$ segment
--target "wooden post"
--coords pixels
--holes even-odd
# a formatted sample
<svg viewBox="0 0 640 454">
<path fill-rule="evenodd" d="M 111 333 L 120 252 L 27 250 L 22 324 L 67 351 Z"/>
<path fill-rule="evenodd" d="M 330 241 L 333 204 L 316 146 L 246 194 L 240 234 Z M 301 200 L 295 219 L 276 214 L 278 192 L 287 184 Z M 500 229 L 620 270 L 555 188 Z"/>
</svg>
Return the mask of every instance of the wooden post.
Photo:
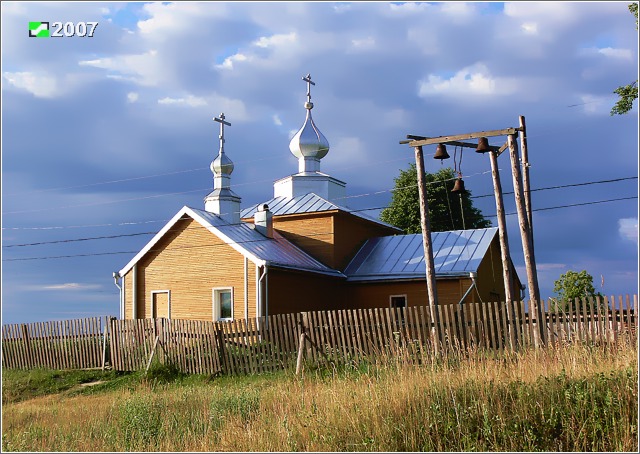
<svg viewBox="0 0 640 454">
<path fill-rule="evenodd" d="M 503 278 L 505 290 L 505 298 L 507 302 L 513 300 L 513 285 L 511 276 L 509 259 L 510 255 L 504 207 L 503 196 L 497 160 L 497 152 L 489 152 L 491 165 L 497 216 L 498 223 L 499 237 L 501 252 L 501 258 L 503 273 Z"/>
<path fill-rule="evenodd" d="M 528 222 L 528 224 L 532 246 L 534 240 L 533 236 L 532 219 L 532 213 L 531 198 L 529 176 L 529 169 L 530 165 L 528 161 L 528 152 L 525 120 L 524 116 L 519 116 L 520 132 L 519 131 L 522 159 L 522 174 L 523 188 L 525 199 L 524 199 Z"/>
<path fill-rule="evenodd" d="M 437 297 L 435 270 L 432 247 L 430 224 L 426 187 L 424 161 L 422 146 L 417 146 L 415 149 L 415 154 L 420 205 L 421 223 L 426 269 L 427 294 L 430 308 L 431 317 L 433 321 L 438 321 L 437 313 L 435 309 L 438 304 Z"/>
<path fill-rule="evenodd" d="M 103 329 L 103 339 L 102 360 L 102 366 L 101 368 L 103 372 L 105 370 L 106 360 L 106 350 L 108 331 L 109 333 L 108 325 L 110 325 L 110 317 L 105 317 L 105 325 Z"/>
<path fill-rule="evenodd" d="M 159 336 L 157 335 L 156 334 L 155 338 L 151 353 L 148 359 L 145 371 L 145 374 L 148 373 L 150 366 L 156 350 L 159 340 Z"/>
<path fill-rule="evenodd" d="M 24 343 L 25 361 L 27 365 L 26 369 L 34 367 L 33 357 L 30 342 L 30 338 L 28 333 L 28 329 L 26 324 L 21 324 L 21 336 Z"/>
<path fill-rule="evenodd" d="M 498 224 L 502 268 L 505 293 L 505 303 L 507 308 L 509 320 L 509 331 L 512 332 L 511 324 L 513 320 L 511 309 L 514 297 L 513 284 L 510 261 L 510 254 L 506 224 L 503 195 L 497 160 L 498 153 L 493 151 L 489 151 L 491 165 Z"/>
<path fill-rule="evenodd" d="M 299 322 L 300 328 L 299 342 L 296 369 L 296 375 L 298 375 L 302 367 L 302 363 L 304 354 L 305 346 L 305 340 L 306 330 L 308 323 L 308 313 L 301 313 L 302 317 L 300 324 Z"/>
<path fill-rule="evenodd" d="M 530 298 L 536 308 L 538 319 L 542 317 L 542 304 L 539 291 L 535 258 L 531 238 L 531 234 L 525 208 L 522 180 L 522 175 L 520 171 L 519 158 L 516 146 L 516 140 L 515 135 L 508 135 L 508 140 L 511 162 L 514 190 L 518 217 L 523 248 L 524 258 L 529 289 Z M 545 344 L 544 330 L 540 329 L 540 341 Z"/>
</svg>

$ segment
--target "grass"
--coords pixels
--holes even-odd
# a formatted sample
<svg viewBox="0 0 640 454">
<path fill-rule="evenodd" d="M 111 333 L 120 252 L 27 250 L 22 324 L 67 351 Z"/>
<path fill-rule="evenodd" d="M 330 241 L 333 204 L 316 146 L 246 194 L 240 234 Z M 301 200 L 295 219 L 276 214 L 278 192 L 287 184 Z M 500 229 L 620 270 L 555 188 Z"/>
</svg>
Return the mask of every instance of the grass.
<svg viewBox="0 0 640 454">
<path fill-rule="evenodd" d="M 531 350 L 526 352 L 437 359 L 418 367 L 396 364 L 347 366 L 330 370 L 306 368 L 300 377 L 289 371 L 242 377 L 185 376 L 176 371 L 155 365 L 148 375 L 108 373 L 100 377 L 86 372 L 72 374 L 67 389 L 56 388 L 46 376 L 55 373 L 3 371 L 3 451 L 436 451 L 636 451 L 638 447 L 638 374 L 636 345 L 628 345 L 615 349 L 577 345 L 559 349 Z M 79 389 L 83 380 L 103 380 L 103 384 Z M 32 374 L 30 387 L 20 385 Z"/>
</svg>

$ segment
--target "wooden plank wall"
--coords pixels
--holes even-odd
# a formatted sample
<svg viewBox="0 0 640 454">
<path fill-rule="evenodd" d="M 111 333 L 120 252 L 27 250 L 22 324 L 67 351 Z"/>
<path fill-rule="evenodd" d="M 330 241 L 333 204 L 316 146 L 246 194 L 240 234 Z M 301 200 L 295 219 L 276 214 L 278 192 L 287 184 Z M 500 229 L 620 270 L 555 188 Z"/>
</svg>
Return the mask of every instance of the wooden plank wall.
<svg viewBox="0 0 640 454">
<path fill-rule="evenodd" d="M 103 367 L 104 330 L 107 325 L 107 317 L 94 317 L 88 318 L 20 324 L 2 325 L 2 366 L 8 368 L 28 369 L 45 368 L 57 370 L 68 369 L 88 369 Z"/>
<path fill-rule="evenodd" d="M 575 301 L 563 311 L 556 306 L 546 311 L 545 316 L 539 323 L 529 316 L 525 302 L 515 302 L 509 309 L 502 303 L 478 303 L 459 305 L 442 305 L 437 308 L 435 321 L 430 319 L 429 307 L 384 308 L 305 312 L 226 322 L 160 319 L 110 320 L 108 332 L 108 348 L 111 367 L 116 370 L 145 370 L 154 358 L 161 363 L 172 364 L 185 373 L 212 374 L 252 374 L 287 368 L 295 364 L 299 352 L 309 361 L 319 364 L 339 364 L 396 359 L 417 363 L 427 360 L 433 355 L 453 351 L 471 355 L 477 348 L 501 351 L 535 347 L 537 333 L 542 332 L 547 347 L 555 347 L 577 342 L 608 344 L 614 345 L 620 342 L 633 342 L 637 339 L 636 294 L 631 300 L 629 296 Z M 58 369 L 74 369 L 100 367 L 105 346 L 103 334 L 106 317 L 3 326 L 2 367 L 25 369 L 39 367 Z"/>
</svg>

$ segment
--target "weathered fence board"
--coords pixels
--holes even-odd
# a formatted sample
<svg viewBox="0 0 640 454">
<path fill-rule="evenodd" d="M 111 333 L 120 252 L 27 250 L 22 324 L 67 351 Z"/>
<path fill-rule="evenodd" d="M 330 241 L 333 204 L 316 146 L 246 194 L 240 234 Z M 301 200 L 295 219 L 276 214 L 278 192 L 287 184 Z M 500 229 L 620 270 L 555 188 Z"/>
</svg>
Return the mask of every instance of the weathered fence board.
<svg viewBox="0 0 640 454">
<path fill-rule="evenodd" d="M 109 351 L 110 366 L 117 370 L 144 370 L 153 360 L 172 364 L 185 373 L 214 374 L 245 374 L 266 372 L 289 367 L 295 364 L 299 348 L 313 363 L 376 361 L 381 358 L 397 357 L 412 362 L 421 362 L 428 356 L 449 350 L 490 349 L 501 351 L 533 347 L 540 333 L 550 347 L 574 342 L 607 343 L 634 340 L 637 333 L 637 295 L 633 295 L 633 302 L 628 296 L 592 298 L 551 305 L 539 320 L 525 309 L 533 304 L 519 301 L 508 307 L 504 303 L 494 302 L 439 306 L 435 312 L 437 323 L 432 322 L 429 307 L 351 309 L 277 315 L 255 319 L 221 322 L 157 319 L 119 320 L 102 317 L 24 324 L 2 325 L 2 367 L 24 369 L 40 367 L 60 369 L 97 368 L 103 366 L 103 353 Z"/>
<path fill-rule="evenodd" d="M 98 368 L 102 366 L 102 354 L 103 336 L 102 327 L 107 322 L 105 317 L 91 318 L 21 324 L 3 325 L 2 332 L 2 365 L 7 368 L 30 369 L 37 368 L 60 369 L 83 369 Z"/>
</svg>

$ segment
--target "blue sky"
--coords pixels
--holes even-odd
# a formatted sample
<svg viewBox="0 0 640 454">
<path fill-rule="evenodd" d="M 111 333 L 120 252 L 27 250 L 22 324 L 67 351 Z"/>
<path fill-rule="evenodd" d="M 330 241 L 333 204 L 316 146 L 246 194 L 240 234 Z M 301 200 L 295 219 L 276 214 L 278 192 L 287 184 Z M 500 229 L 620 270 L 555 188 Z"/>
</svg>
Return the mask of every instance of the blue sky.
<svg viewBox="0 0 640 454">
<path fill-rule="evenodd" d="M 535 250 L 542 298 L 553 296 L 553 283 L 564 271 L 585 269 L 594 276 L 596 289 L 608 295 L 638 293 L 638 108 L 623 116 L 608 115 L 616 99 L 613 89 L 638 79 L 638 33 L 626 2 L 408 3 L 372 2 L 222 2 L 156 3 L 2 2 L 2 323 L 13 323 L 118 314 L 118 292 L 112 278 L 183 205 L 203 209 L 203 199 L 213 187 L 208 167 L 218 150 L 218 124 L 211 119 L 223 112 L 233 125 L 226 129 L 225 150 L 236 166 L 230 183 L 245 207 L 272 198 L 274 181 L 297 171 L 297 162 L 288 149 L 289 138 L 303 124 L 306 87 L 300 78 L 309 72 L 317 84 L 312 91 L 314 121 L 332 145 L 321 170 L 348 183 L 346 205 L 376 215 L 390 201 L 394 178 L 413 161 L 413 149 L 399 143 L 407 134 L 441 136 L 518 126 L 518 115 L 526 116 L 532 189 L 587 184 L 533 192 Z M 28 21 L 99 22 L 93 37 L 28 38 Z M 461 165 L 466 186 L 475 197 L 492 193 L 489 158 L 467 150 Z M 507 216 L 510 249 L 522 279 L 526 281 L 517 217 Z M 493 197 L 477 197 L 474 204 L 497 225 Z M 507 154 L 499 158 L 504 192 L 513 190 Z M 431 158 L 436 146 L 425 147 L 427 170 L 437 171 L 443 164 Z M 508 214 L 516 211 L 512 194 L 504 198 Z M 505 138 L 489 140 L 492 145 L 501 145 Z"/>
</svg>

